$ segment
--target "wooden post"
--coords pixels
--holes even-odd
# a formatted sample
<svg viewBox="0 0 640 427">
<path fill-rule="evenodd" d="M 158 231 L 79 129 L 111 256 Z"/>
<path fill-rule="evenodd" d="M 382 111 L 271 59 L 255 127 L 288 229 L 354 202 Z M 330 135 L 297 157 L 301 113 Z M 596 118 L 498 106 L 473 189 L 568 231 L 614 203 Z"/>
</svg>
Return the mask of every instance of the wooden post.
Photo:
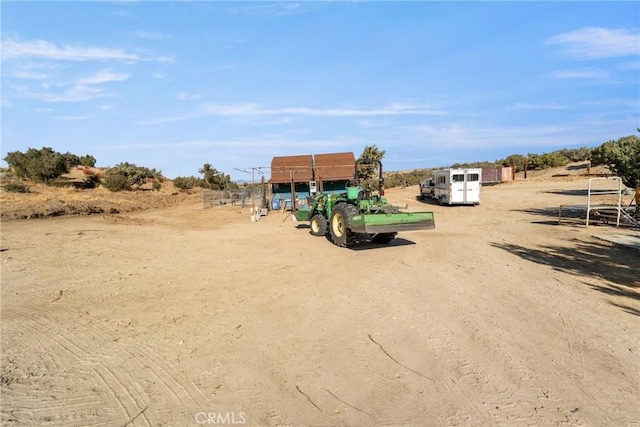
<svg viewBox="0 0 640 427">
<path fill-rule="evenodd" d="M 292 213 L 295 213 L 295 204 L 296 206 L 295 199 L 296 195 L 295 188 L 295 184 L 293 176 L 293 172 L 291 168 L 290 170 L 291 188 L 291 205 Z"/>
<path fill-rule="evenodd" d="M 261 177 L 262 202 L 262 204 L 261 208 L 268 208 L 268 205 L 266 191 L 265 178 L 263 174 Z"/>
<path fill-rule="evenodd" d="M 590 176 L 590 172 L 591 162 L 590 160 L 588 161 L 587 162 L 587 176 Z"/>
<path fill-rule="evenodd" d="M 524 179 L 527 179 L 528 162 L 529 158 L 528 158 L 529 157 L 525 158 L 524 169 Z"/>
</svg>

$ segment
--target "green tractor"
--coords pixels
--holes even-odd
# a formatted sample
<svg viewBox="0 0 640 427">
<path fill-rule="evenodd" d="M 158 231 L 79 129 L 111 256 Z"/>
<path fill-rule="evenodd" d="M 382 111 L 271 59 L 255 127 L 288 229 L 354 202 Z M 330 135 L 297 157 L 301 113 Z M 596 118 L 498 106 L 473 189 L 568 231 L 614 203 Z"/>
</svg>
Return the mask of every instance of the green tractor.
<svg viewBox="0 0 640 427">
<path fill-rule="evenodd" d="M 355 166 L 355 179 L 346 188 L 346 192 L 341 194 L 322 193 L 313 197 L 309 197 L 307 205 L 297 210 L 295 216 L 298 221 L 310 221 L 310 233 L 315 236 L 329 236 L 333 243 L 341 247 L 350 247 L 359 242 L 368 241 L 376 243 L 388 243 L 395 238 L 399 231 L 435 229 L 434 216 L 432 212 L 423 212 L 401 213 L 398 207 L 390 204 L 384 196 L 384 184 L 382 172 L 382 164 L 377 162 L 379 174 L 377 195 L 373 193 L 370 189 L 359 186 L 358 169 L 363 164 L 370 164 L 370 162 L 359 160 Z"/>
</svg>

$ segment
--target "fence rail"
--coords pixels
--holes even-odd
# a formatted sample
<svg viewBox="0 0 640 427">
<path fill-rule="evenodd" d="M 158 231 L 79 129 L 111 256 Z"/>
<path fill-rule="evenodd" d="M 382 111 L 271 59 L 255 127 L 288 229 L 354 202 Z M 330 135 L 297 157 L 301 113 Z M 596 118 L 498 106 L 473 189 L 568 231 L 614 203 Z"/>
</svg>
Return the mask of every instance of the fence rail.
<svg viewBox="0 0 640 427">
<path fill-rule="evenodd" d="M 244 207 L 251 206 L 261 206 L 263 198 L 262 190 L 259 188 L 252 191 L 250 190 L 203 190 L 202 197 L 203 209 L 212 208 L 216 206 L 222 206 L 227 205 Z M 266 199 L 269 200 L 269 191 L 266 194 Z"/>
</svg>

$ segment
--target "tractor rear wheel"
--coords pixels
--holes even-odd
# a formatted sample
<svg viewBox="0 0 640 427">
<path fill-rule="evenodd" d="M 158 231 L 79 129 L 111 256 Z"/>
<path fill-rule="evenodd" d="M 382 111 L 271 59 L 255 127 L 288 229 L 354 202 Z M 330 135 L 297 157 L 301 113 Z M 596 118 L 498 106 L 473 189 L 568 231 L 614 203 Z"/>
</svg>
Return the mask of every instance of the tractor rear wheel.
<svg viewBox="0 0 640 427">
<path fill-rule="evenodd" d="M 349 247 L 356 243 L 357 235 L 350 230 L 350 218 L 358 214 L 357 208 L 352 205 L 345 203 L 339 203 L 334 207 L 330 221 L 330 232 L 332 240 L 337 246 L 344 247 Z"/>
<path fill-rule="evenodd" d="M 311 217 L 310 224 L 311 234 L 315 236 L 326 236 L 328 227 L 328 222 L 326 218 L 322 214 L 316 213 Z"/>
</svg>

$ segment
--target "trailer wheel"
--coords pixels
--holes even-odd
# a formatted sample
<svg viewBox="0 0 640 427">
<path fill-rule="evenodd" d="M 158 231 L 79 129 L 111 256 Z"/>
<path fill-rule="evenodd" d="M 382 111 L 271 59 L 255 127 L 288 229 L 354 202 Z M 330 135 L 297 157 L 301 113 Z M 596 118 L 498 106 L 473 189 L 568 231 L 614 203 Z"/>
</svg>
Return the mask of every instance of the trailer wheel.
<svg viewBox="0 0 640 427">
<path fill-rule="evenodd" d="M 330 221 L 330 227 L 329 227 L 332 240 L 337 246 L 344 247 L 349 247 L 356 243 L 357 237 L 356 233 L 352 232 L 349 227 L 350 218 L 358 214 L 358 210 L 352 205 L 345 203 L 338 203 L 335 207 L 332 213 Z"/>
<path fill-rule="evenodd" d="M 317 213 L 312 216 L 310 223 L 310 229 L 311 229 L 310 233 L 315 236 L 326 236 L 328 227 L 328 222 L 326 218 L 321 214 Z"/>
<path fill-rule="evenodd" d="M 373 236 L 372 241 L 372 242 L 376 243 L 387 244 L 396 237 L 397 233 L 393 232 L 391 233 L 379 233 Z"/>
</svg>

